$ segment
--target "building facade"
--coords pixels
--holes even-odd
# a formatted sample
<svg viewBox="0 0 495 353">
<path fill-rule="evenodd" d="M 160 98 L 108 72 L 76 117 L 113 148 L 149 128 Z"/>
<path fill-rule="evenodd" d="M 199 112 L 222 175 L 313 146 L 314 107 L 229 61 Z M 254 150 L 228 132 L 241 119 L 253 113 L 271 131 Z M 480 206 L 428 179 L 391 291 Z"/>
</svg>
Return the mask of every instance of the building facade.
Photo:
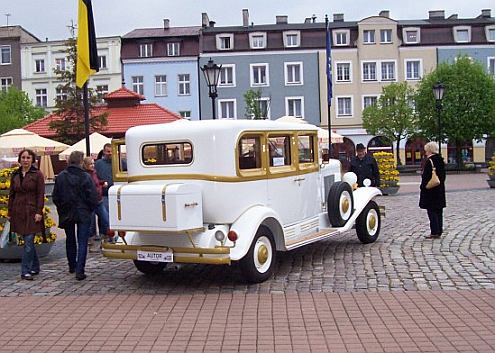
<svg viewBox="0 0 495 353">
<path fill-rule="evenodd" d="M 67 46 L 66 41 L 62 40 L 52 41 L 33 43 L 26 43 L 21 45 L 21 66 L 22 90 L 26 92 L 35 105 L 42 107 L 48 111 L 52 111 L 55 107 L 55 99 L 59 97 L 63 98 L 64 94 L 63 90 L 59 86 L 61 83 L 53 70 L 58 69 L 63 70 L 70 69 L 67 57 Z M 99 72 L 91 76 L 88 83 L 88 87 L 94 89 L 98 94 L 102 96 L 121 87 L 122 77 L 120 59 L 121 41 L 119 36 L 107 37 L 97 38 L 97 45 L 99 65 Z"/>
</svg>

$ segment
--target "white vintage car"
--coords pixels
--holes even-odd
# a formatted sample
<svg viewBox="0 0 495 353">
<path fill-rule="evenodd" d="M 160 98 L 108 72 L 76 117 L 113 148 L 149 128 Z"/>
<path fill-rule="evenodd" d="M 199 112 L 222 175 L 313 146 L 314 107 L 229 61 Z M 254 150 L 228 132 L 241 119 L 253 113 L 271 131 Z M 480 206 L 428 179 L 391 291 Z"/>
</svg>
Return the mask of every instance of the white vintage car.
<svg viewBox="0 0 495 353">
<path fill-rule="evenodd" d="M 253 282 L 265 281 L 273 273 L 277 251 L 288 251 L 348 231 L 355 226 L 357 236 L 362 243 L 373 243 L 378 237 L 381 223 L 380 210 L 373 198 L 382 193 L 377 188 L 365 187 L 352 190 L 353 174 L 342 179 L 340 162 L 336 160 L 320 163 L 316 126 L 257 120 L 214 120 L 193 122 L 181 121 L 165 124 L 141 126 L 128 129 L 124 140 L 114 141 L 113 166 L 116 184 L 109 190 L 110 227 L 122 236 L 117 244 L 104 243 L 102 249 L 106 257 L 133 260 L 138 270 L 147 274 L 162 271 L 167 263 L 229 264 L 238 260 L 246 280 Z M 121 170 L 122 163 L 118 151 L 125 142 L 127 172 Z"/>
</svg>

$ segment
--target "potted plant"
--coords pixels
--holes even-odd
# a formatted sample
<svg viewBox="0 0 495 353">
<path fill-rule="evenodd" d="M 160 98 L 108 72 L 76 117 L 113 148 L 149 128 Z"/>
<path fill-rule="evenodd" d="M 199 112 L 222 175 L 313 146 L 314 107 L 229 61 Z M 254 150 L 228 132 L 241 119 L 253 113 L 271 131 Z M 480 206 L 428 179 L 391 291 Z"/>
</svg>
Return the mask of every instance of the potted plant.
<svg viewBox="0 0 495 353">
<path fill-rule="evenodd" d="M 378 165 L 380 177 L 380 189 L 384 195 L 393 195 L 397 193 L 399 189 L 399 175 L 393 153 L 387 152 L 377 152 L 372 155 L 376 160 Z"/>
<path fill-rule="evenodd" d="M 45 234 L 35 234 L 34 243 L 36 245 L 38 256 L 42 257 L 47 255 L 56 239 L 56 234 L 50 230 L 55 224 L 54 220 L 50 217 L 50 208 L 44 205 L 43 212 L 45 227 Z M 7 220 L 10 183 L 11 174 L 18 168 L 7 168 L 0 170 L 0 233 L 1 233 Z M 22 236 L 10 231 L 8 238 L 7 245 L 0 249 L 0 259 L 6 259 L 10 260 L 17 259 L 21 259 L 23 251 L 22 247 L 24 243 Z M 45 202 L 48 200 L 46 197 Z"/>
<path fill-rule="evenodd" d="M 487 181 L 487 182 L 490 187 L 491 188 L 495 188 L 495 152 L 494 152 L 488 164 L 489 164 L 488 169 L 488 174 L 489 178 Z"/>
</svg>

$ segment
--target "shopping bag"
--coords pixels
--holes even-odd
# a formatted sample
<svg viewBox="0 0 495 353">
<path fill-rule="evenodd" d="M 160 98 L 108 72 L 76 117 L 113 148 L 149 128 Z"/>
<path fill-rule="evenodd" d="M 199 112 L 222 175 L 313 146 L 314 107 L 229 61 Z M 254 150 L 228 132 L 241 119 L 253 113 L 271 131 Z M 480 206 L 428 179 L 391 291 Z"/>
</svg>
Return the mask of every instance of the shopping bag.
<svg viewBox="0 0 495 353">
<path fill-rule="evenodd" d="M 4 225 L 3 231 L 2 232 L 0 236 L 0 248 L 4 248 L 7 247 L 9 241 L 10 227 L 10 222 L 11 221 L 7 220 Z"/>
<path fill-rule="evenodd" d="M 438 176 L 436 173 L 436 169 L 431 159 L 430 160 L 430 161 L 432 165 L 432 176 L 430 180 L 428 182 L 426 186 L 426 189 L 431 189 L 441 184 Z"/>
</svg>

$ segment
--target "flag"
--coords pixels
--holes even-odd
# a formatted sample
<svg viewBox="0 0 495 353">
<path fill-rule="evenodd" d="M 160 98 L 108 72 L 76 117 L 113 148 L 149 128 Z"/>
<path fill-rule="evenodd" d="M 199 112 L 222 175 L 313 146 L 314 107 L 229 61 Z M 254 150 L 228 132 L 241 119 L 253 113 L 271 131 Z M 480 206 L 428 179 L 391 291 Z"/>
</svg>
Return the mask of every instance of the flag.
<svg viewBox="0 0 495 353">
<path fill-rule="evenodd" d="M 91 1 L 92 0 L 78 0 L 78 25 L 77 48 L 76 85 L 81 88 L 91 75 L 98 71 L 98 59 L 96 43 L 96 39 Z"/>
<path fill-rule="evenodd" d="M 332 92 L 332 70 L 331 53 L 331 49 L 332 41 L 330 27 L 328 19 L 326 19 L 326 64 L 327 86 L 327 96 L 328 106 L 331 106 Z"/>
</svg>

